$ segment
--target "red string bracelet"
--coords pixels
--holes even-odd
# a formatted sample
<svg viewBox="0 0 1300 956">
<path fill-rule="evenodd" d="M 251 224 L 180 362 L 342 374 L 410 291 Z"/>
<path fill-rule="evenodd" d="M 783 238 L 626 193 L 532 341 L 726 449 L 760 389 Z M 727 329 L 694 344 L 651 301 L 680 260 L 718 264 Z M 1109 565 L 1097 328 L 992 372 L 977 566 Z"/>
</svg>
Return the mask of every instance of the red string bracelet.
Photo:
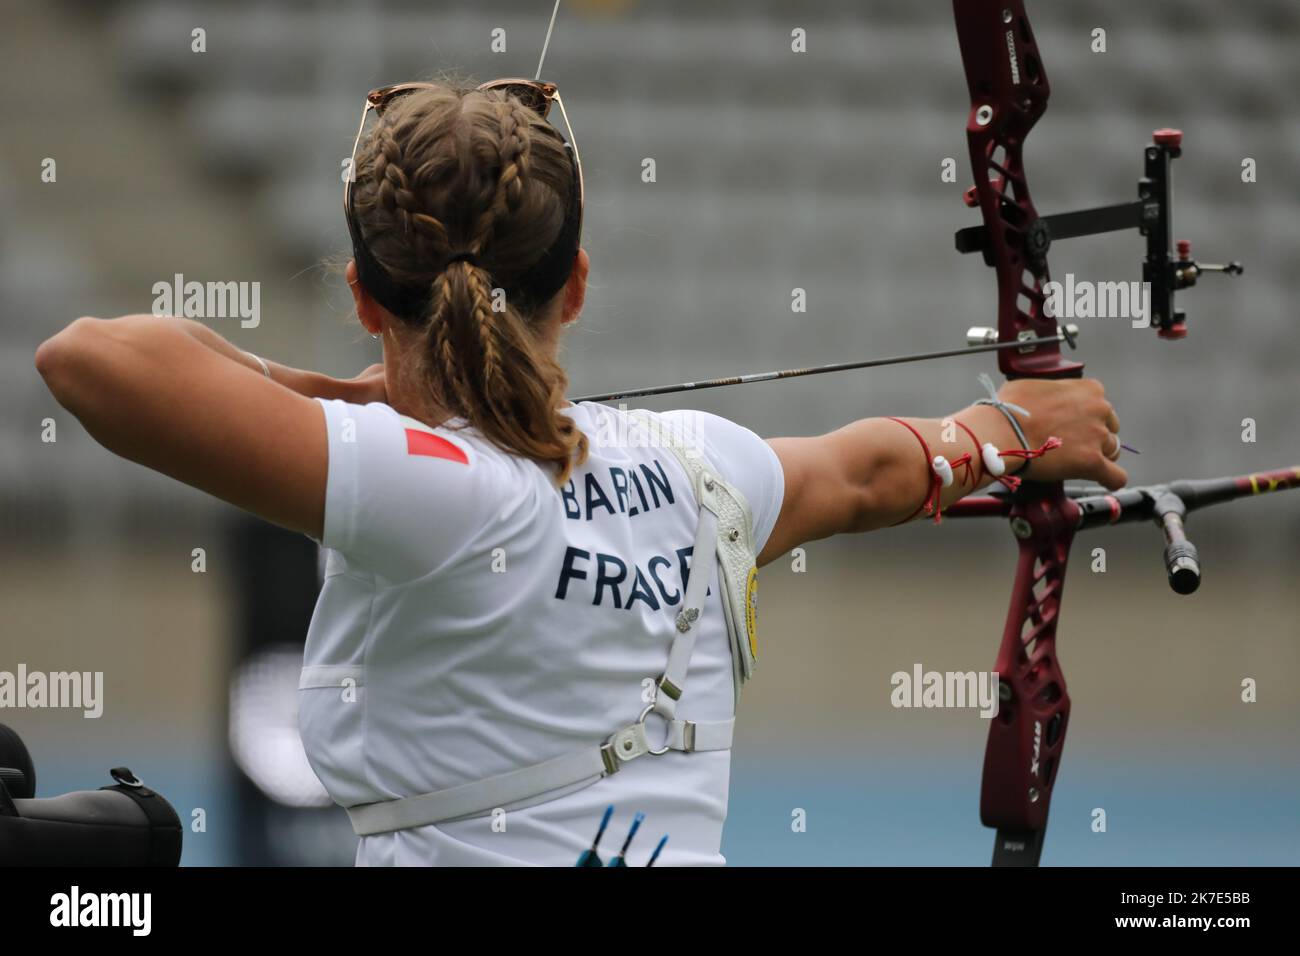
<svg viewBox="0 0 1300 956">
<path fill-rule="evenodd" d="M 955 423 L 967 433 L 981 450 L 981 459 L 985 467 L 984 472 L 989 474 L 1013 492 L 1023 482 L 1019 477 L 1002 475 L 991 466 L 990 462 L 1005 457 L 1018 457 L 1028 462 L 1062 446 L 1063 442 L 1057 437 L 1050 437 L 1037 449 L 1015 449 L 1000 451 L 990 443 L 981 444 L 971 429 L 959 421 L 954 419 Z"/>
<path fill-rule="evenodd" d="M 930 447 L 917 429 L 902 419 L 889 416 L 885 418 L 906 427 L 919 442 L 927 459 L 931 476 L 926 497 L 919 507 L 895 525 L 907 523 L 920 513 L 933 514 L 935 523 L 941 523 L 942 503 L 942 488 L 953 485 L 955 468 L 966 468 L 966 480 L 971 481 L 973 487 L 978 487 L 979 478 L 987 473 L 1010 490 L 1015 491 L 1021 483 L 1021 479 L 1003 474 L 1004 467 L 1001 461 L 1002 457 L 1016 457 L 1028 462 L 1060 447 L 1063 442 L 1057 437 L 1050 437 L 1037 449 L 1014 449 L 1000 451 L 990 443 L 981 444 L 973 431 L 959 420 L 952 419 L 972 440 L 980 451 L 981 470 L 979 476 L 975 476 L 972 462 L 975 457 L 970 453 L 965 453 L 949 462 L 943 455 L 932 455 Z"/>
<path fill-rule="evenodd" d="M 907 422 L 893 417 L 886 418 L 902 425 L 909 430 L 920 443 L 928 463 L 931 476 L 926 498 L 918 508 L 896 524 L 904 524 L 920 513 L 933 514 L 936 525 L 941 522 L 941 501 L 942 489 L 952 485 L 954 481 L 954 467 L 966 466 L 968 478 L 971 474 L 971 453 L 964 453 L 950 463 L 943 455 L 932 455 L 929 446 L 919 432 Z"/>
<path fill-rule="evenodd" d="M 1005 475 L 1005 466 L 1001 460 L 1001 452 L 991 443 L 982 443 L 971 429 L 959 420 L 953 419 L 955 423 L 966 432 L 973 442 L 979 452 L 981 464 L 980 479 L 986 475 L 1002 484 L 1010 491 L 1015 491 L 1022 481 L 1019 477 Z M 978 488 L 979 478 L 975 480 Z"/>
<path fill-rule="evenodd" d="M 1051 450 L 1061 447 L 1063 443 L 1059 437 L 1050 437 L 1037 449 L 1015 449 L 999 452 L 1002 457 L 1018 457 L 1028 461 L 1041 457 Z"/>
</svg>

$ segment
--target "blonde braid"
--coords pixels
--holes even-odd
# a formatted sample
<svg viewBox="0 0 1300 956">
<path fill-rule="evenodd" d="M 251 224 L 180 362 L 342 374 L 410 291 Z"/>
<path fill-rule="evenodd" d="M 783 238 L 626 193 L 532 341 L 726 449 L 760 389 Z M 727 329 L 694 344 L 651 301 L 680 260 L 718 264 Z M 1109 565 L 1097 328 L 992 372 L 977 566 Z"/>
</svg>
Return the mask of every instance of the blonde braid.
<svg viewBox="0 0 1300 956">
<path fill-rule="evenodd" d="M 437 365 L 439 372 L 437 377 L 443 384 L 439 398 L 455 415 L 466 415 L 470 405 L 471 386 L 468 380 L 463 362 L 457 359 L 456 349 L 452 339 L 455 309 L 454 296 L 451 279 L 444 273 L 435 280 L 434 305 L 428 322 L 425 327 L 429 345 L 429 359 Z"/>
<path fill-rule="evenodd" d="M 500 169 L 494 194 L 477 223 L 470 242 L 470 249 L 477 255 L 484 250 L 498 226 L 519 208 L 523 195 L 523 185 L 530 168 L 531 138 L 528 114 L 518 100 L 507 98 L 494 103 L 499 125 L 498 154 Z"/>
<path fill-rule="evenodd" d="M 462 262 L 470 288 L 473 316 L 476 322 L 479 345 L 482 352 L 485 390 L 490 394 L 504 394 L 506 390 L 502 387 L 506 381 L 506 374 L 498 341 L 498 330 L 491 304 L 493 290 L 485 270 L 472 266 L 467 262 Z"/>
<path fill-rule="evenodd" d="M 446 229 L 439 220 L 425 212 L 402 165 L 402 153 L 393 127 L 382 124 L 376 130 L 376 149 L 374 174 L 378 184 L 378 198 L 383 207 L 392 213 L 400 223 L 404 237 L 415 240 L 421 255 L 426 255 L 435 261 L 445 258 L 450 252 L 450 239 Z"/>
</svg>

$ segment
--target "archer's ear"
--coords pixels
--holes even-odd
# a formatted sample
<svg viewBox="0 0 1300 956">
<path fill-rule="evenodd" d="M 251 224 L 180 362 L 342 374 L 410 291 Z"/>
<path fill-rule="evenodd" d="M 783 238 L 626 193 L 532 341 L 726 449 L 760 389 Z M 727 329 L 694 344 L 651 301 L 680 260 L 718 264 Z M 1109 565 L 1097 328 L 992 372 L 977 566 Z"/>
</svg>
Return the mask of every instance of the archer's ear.
<svg viewBox="0 0 1300 956">
<path fill-rule="evenodd" d="M 567 325 L 577 321 L 584 304 L 590 263 L 586 250 L 580 247 L 573 268 L 564 290 L 564 302 L 562 314 L 562 324 Z"/>
<path fill-rule="evenodd" d="M 371 334 L 382 334 L 382 309 L 368 293 L 360 282 L 355 260 L 349 260 L 345 272 L 346 279 L 353 297 L 357 316 L 364 329 Z"/>
</svg>

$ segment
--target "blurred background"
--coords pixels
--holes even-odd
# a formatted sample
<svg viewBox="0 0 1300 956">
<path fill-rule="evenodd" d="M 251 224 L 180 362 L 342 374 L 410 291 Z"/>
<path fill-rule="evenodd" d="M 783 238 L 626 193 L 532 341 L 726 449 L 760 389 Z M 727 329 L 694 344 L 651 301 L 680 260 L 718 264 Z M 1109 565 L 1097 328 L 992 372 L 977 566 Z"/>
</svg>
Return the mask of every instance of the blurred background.
<svg viewBox="0 0 1300 956">
<path fill-rule="evenodd" d="M 354 846 L 344 813 L 328 804 L 301 755 L 294 714 L 298 656 L 317 587 L 315 546 L 103 452 L 53 400 L 31 366 L 36 345 L 75 317 L 150 311 L 156 281 L 260 282 L 261 324 L 211 323 L 239 346 L 290 364 L 351 376 L 379 357 L 348 313 L 349 293 L 323 260 L 346 252 L 340 177 L 367 89 L 453 69 L 480 80 L 535 72 L 550 0 L 279 0 L 12 0 L 0 4 L 0 293 L 0 669 L 104 671 L 106 706 L 97 721 L 70 710 L 0 711 L 34 752 L 40 796 L 103 785 L 108 767 L 127 764 L 203 829 L 186 834 L 185 864 L 350 863 Z M 566 354 L 575 393 L 962 345 L 967 326 L 994 324 L 995 279 L 977 258 L 953 252 L 952 231 L 979 220 L 965 205 L 967 95 L 949 3 L 904 1 L 568 0 L 559 14 L 544 77 L 560 83 L 585 163 L 592 290 Z M 1131 200 L 1152 128 L 1183 127 L 1176 228 L 1207 261 L 1244 260 L 1243 279 L 1209 279 L 1180 297 L 1192 334 L 1174 345 L 1118 321 L 1084 323 L 1080 355 L 1105 383 L 1141 456 L 1126 461 L 1135 482 L 1238 473 L 1300 463 L 1294 285 L 1300 266 L 1300 9 L 1292 0 L 1029 3 L 1054 100 L 1027 147 L 1027 172 L 1041 213 Z M 1065 599 L 1058 649 L 1075 703 L 1043 864 L 1300 864 L 1300 494 L 1239 502 L 1192 518 L 1206 573 L 1200 592 L 1180 599 L 1165 584 L 1158 530 L 1131 526 L 1080 537 Z M 952 522 L 811 545 L 804 572 L 778 561 L 762 574 L 761 667 L 743 702 L 724 852 L 733 864 L 987 864 L 992 836 L 977 819 L 985 725 L 973 712 L 896 710 L 888 704 L 893 672 L 989 669 L 1001 631 L 1016 549 L 1003 522 Z M 701 393 L 688 401 L 767 435 L 818 433 L 870 414 L 939 415 L 968 403 L 993 359 L 976 358 Z M 1143 243 L 1135 233 L 1063 242 L 1051 255 L 1056 278 L 1138 281 Z M 1258 680 L 1258 703 L 1240 702 L 1244 679 Z M 807 290 L 807 313 L 791 313 L 793 288 Z M 1091 549 L 1105 546 L 1106 573 L 1093 573 Z M 807 30 L 807 52 L 791 52 L 793 29 Z M 791 832 L 794 809 L 807 811 L 807 833 Z M 1106 810 L 1107 832 L 1091 832 L 1093 809 Z M 643 159 L 655 159 L 656 182 L 642 181 Z M 1257 441 L 1242 441 L 1243 419 L 1257 423 Z M 1257 182 L 1242 182 L 1244 160 L 1256 161 Z M 54 419 L 58 441 L 42 441 L 44 419 Z M 960 169 L 955 183 L 940 177 L 947 158 Z"/>
</svg>

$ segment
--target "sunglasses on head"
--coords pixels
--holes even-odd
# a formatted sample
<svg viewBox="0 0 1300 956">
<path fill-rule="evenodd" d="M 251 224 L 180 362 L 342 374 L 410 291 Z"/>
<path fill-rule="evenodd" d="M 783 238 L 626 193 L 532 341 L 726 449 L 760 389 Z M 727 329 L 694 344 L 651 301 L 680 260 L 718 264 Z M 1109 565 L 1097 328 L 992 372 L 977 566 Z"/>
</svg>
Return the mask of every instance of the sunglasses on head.
<svg viewBox="0 0 1300 956">
<path fill-rule="evenodd" d="M 359 269 L 362 273 L 363 284 L 377 286 L 369 291 L 373 293 L 391 283 L 365 246 L 352 204 L 352 187 L 355 176 L 357 153 L 367 117 L 373 109 L 378 117 L 396 99 L 409 93 L 440 88 L 438 84 L 423 82 L 409 82 L 378 88 L 368 93 L 352 151 L 349 175 L 345 178 L 343 199 L 346 219 Z M 490 81 L 475 88 L 478 92 L 497 91 L 518 99 L 525 108 L 533 110 L 542 118 L 548 118 L 553 103 L 558 104 L 568 136 L 565 148 L 572 153 L 577 191 L 576 234 L 580 236 L 582 213 L 585 207 L 585 192 L 581 162 L 573 132 L 557 86 L 553 83 L 520 78 L 508 78 Z M 397 301 L 404 297 L 399 293 L 390 293 L 395 303 L 410 308 L 418 303 Z M 395 312 L 399 311 L 381 299 L 381 304 Z"/>
</svg>

